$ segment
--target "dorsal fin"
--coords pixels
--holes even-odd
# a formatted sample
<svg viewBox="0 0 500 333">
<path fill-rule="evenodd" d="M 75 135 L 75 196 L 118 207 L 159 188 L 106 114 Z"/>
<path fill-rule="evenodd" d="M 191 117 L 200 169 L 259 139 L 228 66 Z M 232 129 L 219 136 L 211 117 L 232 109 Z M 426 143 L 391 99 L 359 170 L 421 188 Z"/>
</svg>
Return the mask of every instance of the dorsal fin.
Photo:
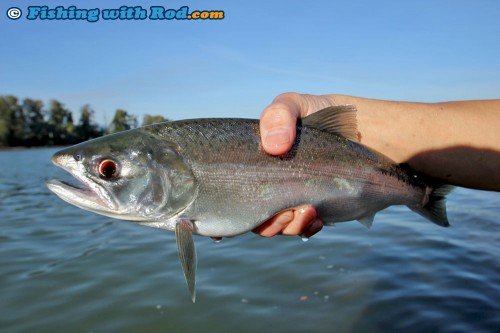
<svg viewBox="0 0 500 333">
<path fill-rule="evenodd" d="M 356 115 L 357 108 L 353 105 L 342 105 L 338 106 L 331 106 L 309 115 L 302 119 L 302 126 L 311 127 L 331 133 L 342 136 L 353 141 L 358 142 L 358 137 Z"/>
</svg>

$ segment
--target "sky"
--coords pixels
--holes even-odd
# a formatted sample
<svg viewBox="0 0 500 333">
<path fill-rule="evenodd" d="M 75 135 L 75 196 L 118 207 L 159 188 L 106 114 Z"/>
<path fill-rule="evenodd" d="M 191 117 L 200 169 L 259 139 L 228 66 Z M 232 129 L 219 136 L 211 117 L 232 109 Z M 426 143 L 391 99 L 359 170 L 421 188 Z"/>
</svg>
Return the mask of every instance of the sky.
<svg viewBox="0 0 500 333">
<path fill-rule="evenodd" d="M 104 126 L 110 122 L 118 107 L 142 119 L 145 114 L 160 115 L 173 120 L 206 117 L 233 117 L 258 118 L 262 110 L 278 94 L 289 91 L 314 94 L 334 93 L 382 99 L 430 102 L 454 100 L 500 98 L 500 0 L 385 0 L 373 1 L 337 0 L 323 1 L 267 0 L 141 1 L 137 0 L 105 1 L 4 0 L 0 2 L 0 94 L 40 99 L 47 103 L 51 99 L 56 99 L 73 111 L 77 120 L 79 108 L 88 103 L 95 111 L 96 121 Z M 79 9 L 116 9 L 122 6 L 141 7 L 149 14 L 142 20 L 106 20 L 101 17 L 95 23 L 85 20 L 27 19 L 30 7 L 45 6 L 49 9 L 74 6 Z M 225 11 L 222 20 L 154 20 L 149 17 L 151 5 L 177 10 L 186 5 L 190 11 Z M 22 10 L 21 17 L 13 21 L 6 13 L 12 6 Z"/>
</svg>

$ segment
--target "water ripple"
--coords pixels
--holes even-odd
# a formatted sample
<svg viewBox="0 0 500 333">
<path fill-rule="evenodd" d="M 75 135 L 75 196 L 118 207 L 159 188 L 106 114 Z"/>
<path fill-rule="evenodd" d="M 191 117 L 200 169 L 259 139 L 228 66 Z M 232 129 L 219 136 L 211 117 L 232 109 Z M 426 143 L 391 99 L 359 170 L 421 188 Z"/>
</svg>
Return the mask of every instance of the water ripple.
<svg viewBox="0 0 500 333">
<path fill-rule="evenodd" d="M 268 240 L 250 233 L 216 243 L 207 238 L 195 237 L 198 251 L 198 299 L 195 305 L 190 300 L 177 257 L 175 239 L 172 233 L 114 220 L 79 210 L 50 195 L 44 184 L 47 179 L 68 177 L 63 172 L 52 167 L 50 161 L 51 150 L 28 151 L 0 152 L 0 264 L 2 268 L 0 275 L 0 324 L 3 332 L 101 332 L 194 332 L 207 331 L 230 332 L 334 332 L 341 333 L 374 332 L 465 332 L 496 333 L 500 324 L 500 269 L 499 194 L 458 189 L 451 194 L 448 202 L 451 228 L 439 228 L 404 207 L 393 207 L 376 215 L 374 227 L 369 230 L 354 222 L 338 224 L 303 242 L 297 237 L 276 237 Z"/>
</svg>

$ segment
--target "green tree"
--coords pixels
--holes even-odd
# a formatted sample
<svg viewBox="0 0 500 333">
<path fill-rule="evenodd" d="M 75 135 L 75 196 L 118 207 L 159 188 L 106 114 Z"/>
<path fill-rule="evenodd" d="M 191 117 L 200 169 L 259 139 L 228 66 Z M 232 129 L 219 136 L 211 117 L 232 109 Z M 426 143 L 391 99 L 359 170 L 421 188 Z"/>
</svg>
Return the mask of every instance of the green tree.
<svg viewBox="0 0 500 333">
<path fill-rule="evenodd" d="M 71 112 L 66 113 L 65 127 L 64 132 L 65 132 L 67 136 L 65 141 L 67 142 L 65 143 L 74 143 L 77 141 L 76 134 L 77 136 L 76 129 L 76 128 L 74 124 L 73 117 Z"/>
<path fill-rule="evenodd" d="M 63 104 L 56 100 L 51 100 L 49 108 L 49 116 L 48 123 L 50 127 L 49 135 L 50 135 L 54 144 L 62 144 L 67 143 L 68 139 L 68 134 L 66 131 L 66 122 L 68 118 L 68 114 L 71 114 L 69 110 L 65 108 Z"/>
<path fill-rule="evenodd" d="M 98 137 L 102 135 L 102 130 L 100 130 L 98 126 L 94 121 L 94 117 L 95 111 L 88 104 L 83 106 L 80 110 L 80 119 L 79 123 L 76 128 L 77 137 L 78 141 L 84 141 L 89 139 Z"/>
<path fill-rule="evenodd" d="M 17 97 L 11 95 L 7 96 L 0 96 L 0 146 L 16 146 L 24 144 L 25 134 L 25 125 L 26 121 L 21 107 L 18 102 Z"/>
<path fill-rule="evenodd" d="M 109 126 L 108 132 L 111 133 L 121 132 L 122 131 L 132 129 L 137 127 L 137 119 L 135 116 L 128 114 L 125 110 L 119 109 L 117 109 L 114 116 L 112 121 Z"/>
<path fill-rule="evenodd" d="M 153 116 L 146 114 L 143 119 L 142 127 L 143 126 L 149 125 L 151 124 L 164 122 L 169 121 L 168 119 L 163 117 L 164 116 L 157 115 Z"/>
<path fill-rule="evenodd" d="M 50 101 L 49 112 L 49 124 L 53 126 L 56 129 L 62 132 L 64 129 L 65 125 L 66 117 L 69 112 L 64 106 L 63 104 L 56 100 L 52 100 Z"/>
<path fill-rule="evenodd" d="M 44 145 L 48 143 L 49 132 L 48 125 L 45 121 L 44 117 L 43 102 L 40 100 L 34 100 L 30 98 L 25 98 L 22 103 L 22 111 L 24 115 L 25 121 L 24 132 L 25 130 L 25 136 L 24 145 L 31 146 L 37 146 Z"/>
<path fill-rule="evenodd" d="M 4 96 L 0 96 L 0 146 L 8 146 L 9 142 L 10 128 L 10 111 L 7 103 Z"/>
</svg>

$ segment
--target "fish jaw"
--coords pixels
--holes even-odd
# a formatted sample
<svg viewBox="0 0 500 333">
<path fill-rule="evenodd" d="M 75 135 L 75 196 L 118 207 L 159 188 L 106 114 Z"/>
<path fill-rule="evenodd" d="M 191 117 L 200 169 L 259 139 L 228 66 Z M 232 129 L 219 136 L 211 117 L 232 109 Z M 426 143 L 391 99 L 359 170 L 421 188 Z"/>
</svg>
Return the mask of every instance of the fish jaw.
<svg viewBox="0 0 500 333">
<path fill-rule="evenodd" d="M 100 214 L 113 217 L 119 216 L 119 206 L 115 199 L 101 186 L 89 178 L 84 176 L 85 173 L 79 166 L 71 155 L 62 152 L 54 154 L 52 162 L 57 166 L 68 172 L 80 182 L 81 186 L 74 185 L 58 180 L 51 180 L 47 182 L 47 187 L 60 198 L 65 201 L 80 208 Z"/>
<path fill-rule="evenodd" d="M 90 188 L 86 187 L 78 187 L 65 182 L 53 179 L 47 182 L 47 187 L 54 193 L 63 200 L 69 203 L 78 207 L 86 210 L 93 211 L 102 210 L 103 208 L 110 209 L 105 206 L 103 202 Z"/>
</svg>

